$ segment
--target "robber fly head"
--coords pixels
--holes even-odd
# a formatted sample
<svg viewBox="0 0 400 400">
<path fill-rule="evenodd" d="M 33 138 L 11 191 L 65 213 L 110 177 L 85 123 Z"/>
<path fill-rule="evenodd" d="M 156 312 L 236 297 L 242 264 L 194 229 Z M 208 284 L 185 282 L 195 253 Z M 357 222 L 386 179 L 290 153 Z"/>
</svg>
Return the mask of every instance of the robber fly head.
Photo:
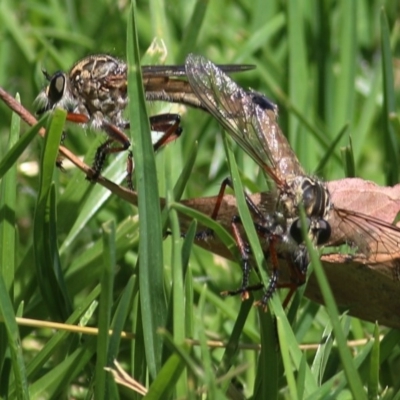
<svg viewBox="0 0 400 400">
<path fill-rule="evenodd" d="M 68 111 L 74 108 L 75 102 L 70 92 L 69 78 L 63 71 L 59 71 L 50 76 L 47 71 L 43 70 L 43 73 L 49 83 L 40 93 L 36 98 L 35 102 L 37 109 L 37 114 L 41 115 L 45 112 L 54 109 L 56 106 L 67 110 Z"/>
<path fill-rule="evenodd" d="M 290 223 L 289 231 L 294 240 L 299 244 L 303 242 L 300 219 L 298 218 L 301 205 L 304 209 L 307 222 L 307 231 L 314 244 L 319 245 L 326 243 L 329 239 L 331 234 L 331 229 L 327 219 L 330 212 L 333 206 L 329 192 L 326 186 L 321 180 L 307 176 L 297 176 L 286 181 L 285 188 L 280 191 L 278 203 L 278 207 L 284 216 Z"/>
</svg>

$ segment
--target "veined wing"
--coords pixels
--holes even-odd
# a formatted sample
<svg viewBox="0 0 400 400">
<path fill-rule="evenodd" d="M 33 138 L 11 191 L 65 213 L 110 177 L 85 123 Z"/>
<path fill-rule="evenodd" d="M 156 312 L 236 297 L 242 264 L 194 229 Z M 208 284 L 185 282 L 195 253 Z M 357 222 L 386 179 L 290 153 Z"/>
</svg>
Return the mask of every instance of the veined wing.
<svg viewBox="0 0 400 400">
<path fill-rule="evenodd" d="M 185 65 L 149 65 L 147 66 L 142 66 L 142 73 L 144 79 L 149 77 L 160 76 L 170 77 L 173 76 L 186 76 L 186 72 Z M 230 73 L 242 72 L 250 70 L 255 69 L 255 65 L 245 64 L 224 64 L 222 65 L 218 65 L 216 66 L 226 73 L 232 74 Z"/>
<path fill-rule="evenodd" d="M 214 64 L 201 56 L 190 54 L 186 60 L 186 73 L 191 87 L 203 104 L 236 141 L 264 170 L 278 185 L 282 184 L 287 176 L 303 175 L 304 171 L 285 137 L 282 133 L 277 123 L 277 107 L 263 95 L 252 91 L 246 91 L 238 85 L 220 69 Z"/>
<path fill-rule="evenodd" d="M 394 225 L 382 220 L 356 211 L 338 208 L 332 208 L 332 215 L 328 218 L 331 225 L 333 235 L 331 239 L 336 244 L 340 244 L 347 243 L 356 247 L 357 253 L 355 257 L 360 256 L 368 263 L 384 263 L 391 262 L 400 257 L 400 227 Z"/>
<path fill-rule="evenodd" d="M 157 65 L 155 66 L 143 66 L 142 70 L 146 99 L 150 101 L 164 101 L 183 104 L 196 108 L 206 110 L 199 98 L 194 93 L 188 81 L 183 79 L 186 75 L 185 65 Z M 227 73 L 244 72 L 255 68 L 255 66 L 242 64 L 237 65 L 233 64 L 228 64 L 224 65 L 219 65 L 220 69 Z"/>
</svg>

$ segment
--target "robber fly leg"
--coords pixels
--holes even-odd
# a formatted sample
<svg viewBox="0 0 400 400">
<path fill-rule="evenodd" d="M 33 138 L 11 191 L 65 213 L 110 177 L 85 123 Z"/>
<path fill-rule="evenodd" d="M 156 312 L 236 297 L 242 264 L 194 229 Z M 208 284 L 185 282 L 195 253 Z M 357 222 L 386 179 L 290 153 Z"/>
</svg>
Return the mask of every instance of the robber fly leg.
<svg viewBox="0 0 400 400">
<path fill-rule="evenodd" d="M 279 262 L 277 253 L 276 249 L 276 245 L 278 238 L 272 234 L 269 238 L 269 251 L 272 268 L 272 271 L 268 287 L 266 289 L 260 301 L 255 303 L 256 306 L 260 306 L 266 311 L 268 302 L 272 297 L 277 288 L 280 287 L 278 283 L 279 273 Z"/>
<path fill-rule="evenodd" d="M 180 124 L 180 115 L 167 113 L 168 114 L 161 114 L 150 117 L 150 123 L 152 131 L 164 132 L 161 138 L 153 145 L 154 151 L 156 151 L 167 144 L 177 139 L 181 135 L 182 131 Z"/>
<path fill-rule="evenodd" d="M 214 220 L 216 220 L 222 203 L 225 192 L 227 186 L 232 187 L 231 179 L 227 178 L 222 182 L 217 198 L 211 217 Z M 212 229 L 206 229 L 196 233 L 195 240 L 197 240 L 204 241 L 213 236 L 214 233 Z"/>
<path fill-rule="evenodd" d="M 248 289 L 249 285 L 249 280 L 251 265 L 250 267 L 249 256 L 250 250 L 248 244 L 244 241 L 240 231 L 238 225 L 241 224 L 241 220 L 239 216 L 234 216 L 232 219 L 231 225 L 234 237 L 241 255 L 242 277 L 242 283 L 240 288 L 233 293 L 228 291 L 228 295 L 241 293 L 242 300 L 247 300 L 249 297 Z"/>
<path fill-rule="evenodd" d="M 72 113 L 68 113 L 66 119 L 71 122 L 80 124 L 84 124 L 88 122 L 90 120 L 89 119 L 86 115 L 82 114 Z M 56 160 L 56 167 L 60 169 L 60 170 L 64 172 L 65 171 L 62 165 L 63 159 L 64 158 L 60 155 L 59 154 Z M 65 139 L 66 141 L 67 134 L 64 130 L 61 136 L 60 145 L 64 145 Z M 38 114 L 40 115 L 39 111 Z"/>
<path fill-rule="evenodd" d="M 109 137 L 110 138 L 99 147 L 96 152 L 94 161 L 92 166 L 93 172 L 92 176 L 88 177 L 89 180 L 96 180 L 99 176 L 103 167 L 107 155 L 120 152 L 125 151 L 130 147 L 130 141 L 128 137 L 116 126 L 107 122 L 108 121 L 103 121 L 102 125 L 102 129 L 106 132 Z M 132 190 L 132 162 L 131 153 L 129 152 L 127 160 L 127 180 L 129 188 Z M 121 146 L 115 147 L 111 146 L 116 142 L 121 143 Z"/>
<path fill-rule="evenodd" d="M 233 188 L 232 182 L 230 178 L 225 178 L 221 185 L 214 208 L 213 213 L 212 211 L 211 218 L 216 221 L 222 204 L 225 192 L 227 186 Z M 262 218 L 262 214 L 260 211 L 248 195 L 244 192 L 246 202 L 251 212 L 258 218 Z M 204 231 L 199 231 L 196 235 L 195 240 L 205 240 L 213 236 L 213 230 L 209 229 L 202 230 Z"/>
</svg>

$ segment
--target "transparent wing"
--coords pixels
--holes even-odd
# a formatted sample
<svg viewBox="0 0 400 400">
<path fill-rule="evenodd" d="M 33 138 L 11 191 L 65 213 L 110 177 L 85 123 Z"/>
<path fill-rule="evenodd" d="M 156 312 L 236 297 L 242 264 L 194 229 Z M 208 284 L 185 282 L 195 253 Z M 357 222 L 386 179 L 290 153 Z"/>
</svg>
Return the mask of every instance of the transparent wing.
<svg viewBox="0 0 400 400">
<path fill-rule="evenodd" d="M 142 66 L 142 73 L 144 78 L 151 76 L 186 76 L 186 70 L 184 65 L 149 65 L 147 66 Z M 225 64 L 223 65 L 218 65 L 218 68 L 227 73 L 243 72 L 254 69 L 255 67 L 254 65 L 242 64 Z"/>
<path fill-rule="evenodd" d="M 279 186 L 288 175 L 303 175 L 303 170 L 298 160 L 281 131 L 277 123 L 277 107 L 261 94 L 251 91 L 246 91 L 238 85 L 219 68 L 214 64 L 201 56 L 190 54 L 186 60 L 186 72 L 190 85 L 207 110 L 212 114 L 234 139 L 266 172 Z"/>
<path fill-rule="evenodd" d="M 363 255 L 368 263 L 381 263 L 395 260 L 400 257 L 400 228 L 382 220 L 350 210 L 336 208 L 332 210 L 333 214 L 329 222 L 334 233 L 332 239 L 336 244 L 347 243 L 356 246 L 357 253 Z"/>
<path fill-rule="evenodd" d="M 159 65 L 155 66 L 142 66 L 143 82 L 145 89 L 146 99 L 150 101 L 163 101 L 184 104 L 189 106 L 206 110 L 199 98 L 194 93 L 188 81 L 183 79 L 186 75 L 185 65 Z M 219 66 L 224 72 L 228 73 L 243 72 L 255 68 L 255 65 L 240 65 L 228 64 Z"/>
</svg>

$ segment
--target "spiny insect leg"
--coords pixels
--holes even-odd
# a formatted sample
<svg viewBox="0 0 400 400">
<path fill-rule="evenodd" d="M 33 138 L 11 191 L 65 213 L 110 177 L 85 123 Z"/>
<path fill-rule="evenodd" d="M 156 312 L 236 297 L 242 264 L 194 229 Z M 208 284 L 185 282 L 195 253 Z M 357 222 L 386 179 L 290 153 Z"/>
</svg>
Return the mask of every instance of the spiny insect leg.
<svg viewBox="0 0 400 400">
<path fill-rule="evenodd" d="M 268 287 L 266 289 L 260 301 L 255 303 L 256 306 L 261 306 L 266 312 L 267 308 L 267 304 L 276 290 L 279 286 L 278 282 L 279 274 L 279 262 L 277 253 L 276 248 L 276 244 L 278 239 L 275 235 L 271 235 L 269 239 L 269 253 L 272 267 L 272 271 Z"/>
<path fill-rule="evenodd" d="M 103 167 L 107 155 L 120 152 L 125 151 L 129 148 L 130 144 L 130 140 L 119 128 L 114 125 L 107 122 L 108 121 L 103 121 L 103 130 L 109 135 L 109 139 L 100 146 L 99 147 L 96 152 L 94 161 L 92 166 L 93 170 L 93 175 L 87 178 L 90 180 L 96 180 L 99 176 Z M 129 155 L 128 153 L 127 170 L 127 177 L 128 185 L 132 183 L 132 178 L 131 176 L 132 172 L 131 161 L 129 161 Z M 122 145 L 118 147 L 111 147 L 115 141 Z"/>
<path fill-rule="evenodd" d="M 159 149 L 172 141 L 176 140 L 182 133 L 182 128 L 180 125 L 180 114 L 160 114 L 150 117 L 151 130 L 157 131 L 164 132 L 163 136 L 155 143 L 153 147 L 155 152 Z"/>
</svg>

